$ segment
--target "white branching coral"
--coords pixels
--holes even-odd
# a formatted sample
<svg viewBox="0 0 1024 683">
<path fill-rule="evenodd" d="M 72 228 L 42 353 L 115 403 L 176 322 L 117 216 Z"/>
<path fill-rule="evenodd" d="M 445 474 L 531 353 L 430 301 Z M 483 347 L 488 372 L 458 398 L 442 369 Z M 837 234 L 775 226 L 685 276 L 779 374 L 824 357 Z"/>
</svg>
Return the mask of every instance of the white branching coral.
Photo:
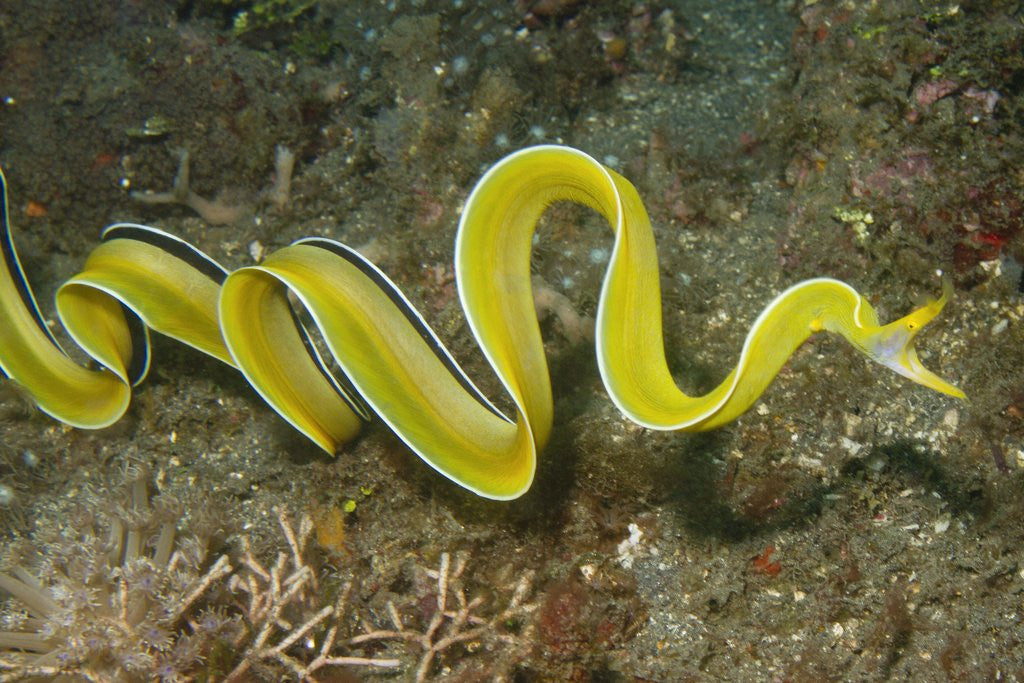
<svg viewBox="0 0 1024 683">
<path fill-rule="evenodd" d="M 506 632 L 505 625 L 516 621 L 536 609 L 536 605 L 525 602 L 532 588 L 533 572 L 527 572 L 509 588 L 510 596 L 505 607 L 487 618 L 478 615 L 477 611 L 484 607 L 484 599 L 479 596 L 469 599 L 461 580 L 467 565 L 466 555 L 458 555 L 453 568 L 450 553 L 442 553 L 438 570 L 427 570 L 427 574 L 437 582 L 436 604 L 432 616 L 423 631 L 406 627 L 400 614 L 393 602 L 386 603 L 391 629 L 377 629 L 364 621 L 364 633 L 349 639 L 349 644 L 354 645 L 390 640 L 404 641 L 421 649 L 414 678 L 418 683 L 428 680 L 435 658 L 456 645 L 489 639 L 512 645 L 531 641 L 529 632 L 512 635 Z"/>
<path fill-rule="evenodd" d="M 229 582 L 231 590 L 245 596 L 242 610 L 247 628 L 236 640 L 236 647 L 245 648 L 237 666 L 225 679 L 226 683 L 246 680 L 252 668 L 264 668 L 271 663 L 281 665 L 301 681 L 314 680 L 311 675 L 320 669 L 333 666 L 365 666 L 387 668 L 397 667 L 400 663 L 397 659 L 378 659 L 331 654 L 337 643 L 339 620 L 343 616 L 351 585 L 346 583 L 333 604 L 320 607 L 320 587 L 315 572 L 304 557 L 314 524 L 308 514 L 301 518 L 298 533 L 294 531 L 284 510 L 278 512 L 279 523 L 289 546 L 290 554 L 279 553 L 275 564 L 269 570 L 253 556 L 247 539 L 243 539 L 244 553 L 240 572 L 232 576 Z M 305 650 L 305 654 L 312 653 L 312 659 L 302 659 L 292 650 Z"/>
<path fill-rule="evenodd" d="M 513 635 L 506 626 L 523 618 L 536 608 L 526 602 L 532 588 L 532 572 L 525 573 L 510 588 L 507 604 L 486 617 L 479 615 L 489 606 L 481 596 L 469 598 L 463 581 L 468 559 L 460 554 L 453 563 L 449 553 L 442 553 L 439 569 L 425 572 L 436 584 L 435 608 L 429 622 L 419 629 L 405 625 L 397 607 L 388 601 L 387 613 L 391 628 L 381 629 L 364 620 L 360 634 L 345 638 L 342 631 L 352 584 L 344 581 L 331 604 L 322 605 L 324 589 L 305 556 L 314 525 L 308 515 L 302 516 L 296 533 L 284 511 L 278 511 L 280 525 L 291 553 L 279 553 L 275 564 L 268 569 L 252 555 L 247 542 L 239 571 L 230 578 L 230 589 L 243 597 L 242 609 L 246 630 L 235 643 L 242 652 L 239 663 L 226 679 L 228 683 L 249 680 L 254 672 L 266 675 L 281 667 L 300 681 L 316 681 L 312 674 L 328 667 L 361 667 L 394 668 L 404 664 L 400 658 L 353 656 L 353 652 L 366 648 L 377 650 L 391 642 L 398 645 L 396 655 L 411 652 L 415 665 L 414 679 L 419 682 L 427 680 L 438 657 L 458 645 L 468 647 L 482 642 L 521 645 L 532 642 L 530 626 Z"/>
<path fill-rule="evenodd" d="M 251 212 L 251 208 L 243 204 L 234 205 L 218 200 L 209 200 L 194 192 L 190 186 L 190 155 L 187 149 L 183 148 L 179 150 L 179 166 L 170 192 L 134 191 L 130 194 L 132 198 L 147 204 L 178 204 L 186 206 L 195 211 L 203 220 L 212 225 L 225 225 L 237 223 Z"/>
<path fill-rule="evenodd" d="M 245 203 L 231 204 L 219 199 L 210 200 L 194 192 L 190 185 L 190 152 L 182 147 L 178 152 L 179 164 L 171 189 L 165 192 L 143 191 L 133 191 L 130 197 L 146 204 L 175 204 L 189 207 L 199 215 L 203 220 L 212 225 L 228 225 L 238 223 L 251 214 L 255 206 Z M 290 201 L 292 178 L 294 172 L 295 154 L 284 145 L 278 145 L 275 150 L 275 168 L 272 185 L 261 194 L 261 198 L 270 202 L 275 208 L 282 209 Z"/>
<path fill-rule="evenodd" d="M 0 573 L 0 588 L 12 597 L 0 614 L 0 669 L 4 681 L 43 676 L 73 675 L 89 681 L 177 681 L 201 662 L 213 641 L 230 637 L 238 628 L 238 622 L 199 606 L 211 586 L 233 571 L 226 555 L 208 565 L 205 541 L 196 536 L 179 534 L 180 504 L 166 497 L 150 498 L 144 473 L 131 468 L 128 500 L 124 505 L 103 509 L 101 496 L 89 495 L 86 509 L 51 537 L 41 539 L 8 571 Z"/>
</svg>

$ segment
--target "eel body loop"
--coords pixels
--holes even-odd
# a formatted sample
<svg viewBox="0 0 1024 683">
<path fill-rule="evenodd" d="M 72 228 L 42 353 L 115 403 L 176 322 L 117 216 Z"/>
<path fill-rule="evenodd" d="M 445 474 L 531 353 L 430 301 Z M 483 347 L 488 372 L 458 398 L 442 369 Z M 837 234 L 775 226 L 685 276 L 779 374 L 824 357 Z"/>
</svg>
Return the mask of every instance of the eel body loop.
<svg viewBox="0 0 1024 683">
<path fill-rule="evenodd" d="M 55 309 L 69 336 L 95 361 L 96 367 L 80 367 L 64 353 L 44 322 L 14 248 L 7 213 L 5 184 L 0 269 L 0 370 L 28 390 L 42 411 L 76 428 L 101 428 L 117 420 L 127 409 L 132 386 L 143 380 L 149 365 L 149 329 L 165 334 L 238 368 L 261 396 L 290 423 L 330 454 L 354 435 L 363 419 L 375 412 L 428 464 L 460 485 L 488 498 L 509 499 L 522 495 L 532 483 L 538 450 L 546 443 L 552 426 L 551 386 L 531 293 L 530 254 L 534 229 L 545 208 L 562 199 L 582 203 L 602 215 L 614 231 L 614 245 L 600 295 L 595 336 L 600 373 L 615 405 L 629 418 L 650 429 L 695 431 L 713 428 L 735 419 L 756 401 L 795 349 L 813 332 L 824 330 L 842 335 L 868 357 L 925 386 L 962 399 L 965 394 L 923 367 L 915 351 L 914 337 L 944 306 L 952 290 L 947 281 L 941 298 L 885 326 L 864 298 L 844 282 L 822 277 L 795 284 L 772 300 L 752 325 L 734 368 L 713 391 L 695 398 L 682 393 L 669 373 L 663 346 L 659 274 L 653 232 L 637 192 L 627 180 L 577 149 L 540 145 L 509 155 L 489 170 L 468 197 L 458 230 L 455 267 L 460 298 L 473 334 L 514 405 L 515 415 L 504 415 L 475 387 L 399 289 L 376 267 L 347 246 L 327 239 L 304 239 L 269 255 L 262 263 L 230 272 L 190 245 L 162 231 L 133 223 L 110 226 L 80 272 L 58 289 Z M 289 301 L 289 292 L 305 308 L 341 371 L 331 373 Z"/>
</svg>

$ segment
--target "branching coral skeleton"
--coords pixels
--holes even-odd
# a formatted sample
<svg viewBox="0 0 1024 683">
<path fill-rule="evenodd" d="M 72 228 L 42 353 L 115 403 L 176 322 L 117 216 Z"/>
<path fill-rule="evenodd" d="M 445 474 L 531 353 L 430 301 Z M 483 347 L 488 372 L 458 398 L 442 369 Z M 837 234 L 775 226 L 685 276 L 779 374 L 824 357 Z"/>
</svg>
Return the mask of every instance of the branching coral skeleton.
<svg viewBox="0 0 1024 683">
<path fill-rule="evenodd" d="M 183 148 L 178 151 L 179 157 L 179 166 L 170 191 L 163 192 L 143 191 L 133 191 L 130 197 L 147 204 L 175 204 L 187 206 L 197 213 L 203 220 L 212 225 L 225 225 L 237 223 L 250 214 L 253 208 L 245 204 L 227 204 L 219 199 L 209 200 L 193 191 L 190 186 L 190 155 L 187 149 Z M 290 199 L 292 175 L 294 171 L 295 154 L 283 145 L 279 145 L 275 150 L 275 168 L 273 184 L 263 193 L 263 197 L 279 209 L 283 208 Z"/>
<path fill-rule="evenodd" d="M 238 222 L 249 213 L 249 208 L 243 205 L 230 205 L 217 200 L 209 200 L 195 193 L 190 187 L 190 155 L 187 149 L 181 148 L 179 152 L 179 166 L 170 191 L 164 192 L 155 192 L 149 191 L 141 192 L 133 191 L 131 195 L 133 199 L 150 204 L 179 204 L 191 208 L 207 222 L 213 225 L 224 225 Z"/>
<path fill-rule="evenodd" d="M 315 573 L 304 559 L 304 553 L 313 529 L 313 523 L 308 515 L 302 516 L 297 536 L 284 511 L 278 511 L 279 522 L 291 551 L 291 558 L 285 553 L 279 553 L 275 564 L 269 571 L 253 556 L 247 539 L 243 539 L 244 551 L 242 562 L 245 571 L 232 576 L 229 582 L 230 590 L 248 595 L 248 603 L 243 608 L 246 619 L 255 634 L 242 656 L 241 661 L 227 677 L 226 682 L 246 680 L 244 676 L 256 663 L 276 661 L 288 669 L 301 681 L 311 680 L 314 672 L 327 666 L 366 666 L 387 668 L 396 667 L 401 663 L 395 659 L 379 659 L 329 655 L 336 644 L 338 621 L 344 613 L 351 584 L 346 583 L 334 605 L 321 608 L 296 627 L 284 615 L 287 609 L 303 604 L 314 604 L 319 587 Z M 305 663 L 286 653 L 303 638 L 307 638 L 304 645 L 318 654 L 311 662 Z M 308 635 L 331 617 L 335 622 L 326 631 L 318 648 L 313 637 Z M 252 634 L 243 633 L 234 644 L 240 647 Z M 288 634 L 273 645 L 270 641 L 281 633 Z"/>
<path fill-rule="evenodd" d="M 308 515 L 302 516 L 297 534 L 284 512 L 279 510 L 279 522 L 292 554 L 279 553 L 275 564 L 269 570 L 255 558 L 246 542 L 240 570 L 228 583 L 232 591 L 248 596 L 242 609 L 252 631 L 239 637 L 236 645 L 240 647 L 251 638 L 239 664 L 226 678 L 228 682 L 246 680 L 245 676 L 257 664 L 279 663 L 302 681 L 312 681 L 314 672 L 329 666 L 357 666 L 391 668 L 399 666 L 401 660 L 332 655 L 331 650 L 337 647 L 348 649 L 391 640 L 413 644 L 421 650 L 415 675 L 418 682 L 427 680 L 432 663 L 439 654 L 457 644 L 488 638 L 504 642 L 528 639 L 503 633 L 504 624 L 530 613 L 536 606 L 525 602 L 532 587 L 532 573 L 528 572 L 515 583 L 507 606 L 499 613 L 486 619 L 474 613 L 484 602 L 482 597 L 467 598 L 461 579 L 468 563 L 465 556 L 457 556 L 453 567 L 450 553 L 442 553 L 438 570 L 427 570 L 427 574 L 437 582 L 436 609 L 423 632 L 406 628 L 393 602 L 386 603 L 392 629 L 379 629 L 364 620 L 362 634 L 343 640 L 338 639 L 339 626 L 348 604 L 352 583 L 344 583 L 334 604 L 317 610 L 297 626 L 289 620 L 286 612 L 301 605 L 315 605 L 320 588 L 315 573 L 303 557 L 314 526 Z M 308 664 L 287 652 L 301 641 L 304 648 L 317 653 Z M 313 633 L 330 623 L 319 643 Z"/>
<path fill-rule="evenodd" d="M 468 559 L 463 555 L 457 556 L 453 570 L 449 553 L 442 553 L 439 568 L 435 570 L 428 570 L 428 575 L 437 580 L 436 608 L 425 630 L 421 633 L 405 628 L 400 614 L 391 600 L 387 604 L 388 615 L 394 629 L 376 629 L 364 622 L 365 633 L 349 640 L 352 645 L 389 639 L 402 640 L 419 645 L 423 650 L 416 670 L 415 679 L 418 683 L 426 680 L 435 657 L 452 646 L 489 636 L 510 643 L 514 638 L 500 632 L 500 625 L 533 611 L 537 605 L 524 603 L 532 587 L 533 572 L 527 572 L 514 585 L 511 598 L 504 610 L 489 619 L 480 618 L 473 613 L 484 601 L 479 595 L 468 601 L 461 580 Z M 456 605 L 452 608 L 449 604 L 449 596 L 454 596 Z"/>
</svg>

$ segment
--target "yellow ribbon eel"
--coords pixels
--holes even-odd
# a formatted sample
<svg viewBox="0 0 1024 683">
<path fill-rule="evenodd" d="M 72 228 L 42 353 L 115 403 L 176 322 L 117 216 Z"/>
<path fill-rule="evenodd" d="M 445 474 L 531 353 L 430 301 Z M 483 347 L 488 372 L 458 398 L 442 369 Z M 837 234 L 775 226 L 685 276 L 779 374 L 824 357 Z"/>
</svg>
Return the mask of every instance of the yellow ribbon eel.
<svg viewBox="0 0 1024 683">
<path fill-rule="evenodd" d="M 663 344 L 658 264 L 651 225 L 634 186 L 578 149 L 540 145 L 509 155 L 489 170 L 468 197 L 458 230 L 455 266 L 459 293 L 472 333 L 515 406 L 515 416 L 505 416 L 475 387 L 403 294 L 377 267 L 346 246 L 328 239 L 306 238 L 269 255 L 262 263 L 230 272 L 182 240 L 150 227 L 123 223 L 108 227 L 81 272 L 58 289 L 55 308 L 68 334 L 96 363 L 87 369 L 69 359 L 51 334 L 34 299 L 13 245 L 3 186 L 3 258 L 0 268 L 0 370 L 28 390 L 43 411 L 73 426 L 93 429 L 111 424 L 127 410 L 131 386 L 143 380 L 149 365 L 149 329 L 165 334 L 238 368 L 261 396 L 288 421 L 329 454 L 355 435 L 361 421 L 374 412 L 430 466 L 459 484 L 487 498 L 512 499 L 527 491 L 533 479 L 537 452 L 547 441 L 552 425 L 552 392 L 531 292 L 530 261 L 532 238 L 538 220 L 551 203 L 565 199 L 586 205 L 602 215 L 614 230 L 614 245 L 601 292 L 597 316 L 596 349 L 601 376 L 615 405 L 629 418 L 650 429 L 696 431 L 722 426 L 750 408 L 802 341 L 821 329 L 840 334 L 868 357 L 931 389 L 961 398 L 965 394 L 923 367 L 914 348 L 914 335 L 940 312 L 952 293 L 947 280 L 940 298 L 884 326 L 867 301 L 846 283 L 824 277 L 798 283 L 777 296 L 754 321 L 733 371 L 710 393 L 694 398 L 680 391 L 668 370 Z M 333 374 L 318 353 L 289 298 L 289 292 L 306 310 L 341 371 Z"/>
</svg>

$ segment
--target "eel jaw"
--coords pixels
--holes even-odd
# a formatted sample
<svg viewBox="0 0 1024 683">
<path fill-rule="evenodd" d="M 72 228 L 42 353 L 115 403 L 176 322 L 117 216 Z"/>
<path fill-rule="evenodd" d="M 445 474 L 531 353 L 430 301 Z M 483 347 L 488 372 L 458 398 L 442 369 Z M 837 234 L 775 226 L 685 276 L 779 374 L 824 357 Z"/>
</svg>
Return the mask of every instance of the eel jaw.
<svg viewBox="0 0 1024 683">
<path fill-rule="evenodd" d="M 961 390 L 943 379 L 925 367 L 919 359 L 916 349 L 911 340 L 897 356 L 886 360 L 875 358 L 881 363 L 896 372 L 922 385 L 942 393 L 961 399 L 966 399 L 966 394 Z"/>
<path fill-rule="evenodd" d="M 877 328 L 877 332 L 868 336 L 864 349 L 868 356 L 873 360 L 918 383 L 934 390 L 957 398 L 966 399 L 966 394 L 925 367 L 919 358 L 914 343 L 914 337 L 939 314 L 949 299 L 952 292 L 952 284 L 948 279 L 944 279 L 941 297 L 913 311 L 909 314 L 887 325 Z"/>
</svg>

